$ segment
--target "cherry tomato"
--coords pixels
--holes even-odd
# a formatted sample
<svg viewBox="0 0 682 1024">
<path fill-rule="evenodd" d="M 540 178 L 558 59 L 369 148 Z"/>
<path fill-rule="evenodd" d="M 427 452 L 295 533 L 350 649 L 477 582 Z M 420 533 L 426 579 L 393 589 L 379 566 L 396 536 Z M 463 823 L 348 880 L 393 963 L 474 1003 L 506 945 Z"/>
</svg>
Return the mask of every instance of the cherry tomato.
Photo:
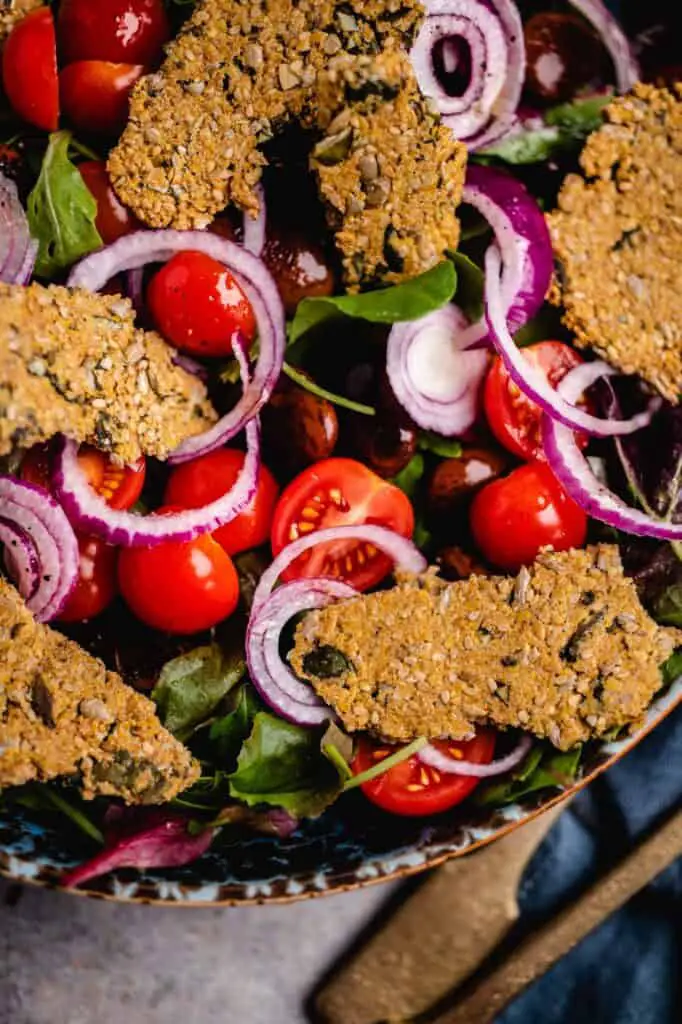
<svg viewBox="0 0 682 1024">
<path fill-rule="evenodd" d="M 176 467 L 169 478 L 164 497 L 165 504 L 185 508 L 198 508 L 213 502 L 227 492 L 234 484 L 244 464 L 245 456 L 240 450 L 223 448 Z M 246 510 L 229 523 L 214 532 L 212 537 L 231 555 L 262 545 L 269 537 L 273 515 L 279 492 L 275 479 L 265 466 L 260 467 L 256 495 Z"/>
<path fill-rule="evenodd" d="M 47 7 L 42 7 L 25 16 L 13 29 L 5 43 L 2 55 L 3 82 L 5 92 L 14 110 L 22 119 L 46 131 L 54 131 L 58 128 L 59 116 L 59 96 L 55 30 L 52 11 Z"/>
<path fill-rule="evenodd" d="M 475 789 L 480 780 L 475 777 L 443 773 L 423 764 L 414 756 L 389 769 L 383 774 L 361 786 L 362 791 L 371 802 L 389 812 L 404 816 L 424 816 L 442 812 L 460 803 Z M 494 759 L 495 735 L 491 730 L 480 730 L 472 740 L 460 742 L 450 741 L 433 741 L 433 745 L 443 752 L 458 759 L 479 764 L 488 764 Z M 396 748 L 376 743 L 362 737 L 352 767 L 356 775 L 376 765 L 395 752 Z"/>
<path fill-rule="evenodd" d="M 229 556 L 209 533 L 188 542 L 166 542 L 153 547 L 124 548 L 120 551 L 118 566 L 118 580 L 121 593 L 134 614 L 143 622 L 155 629 L 176 634 L 191 634 L 211 628 L 232 614 L 237 606 L 239 598 L 239 583 L 237 573 Z M 155 514 L 168 514 L 179 510 L 166 505 Z"/>
<path fill-rule="evenodd" d="M 144 71 L 143 65 L 138 65 L 92 60 L 73 63 L 62 70 L 59 76 L 60 95 L 63 112 L 79 130 L 116 136 L 121 131 L 127 120 L 131 90 Z"/>
<path fill-rule="evenodd" d="M 334 526 L 369 523 L 383 525 L 406 537 L 411 537 L 414 529 L 414 513 L 409 499 L 399 488 L 382 479 L 360 463 L 347 458 L 330 458 L 308 468 L 295 478 L 284 491 L 275 509 L 272 533 L 272 546 L 275 556 L 288 544 L 317 530 Z M 391 571 L 392 561 L 370 544 L 353 541 L 343 541 L 316 546 L 296 559 L 285 571 L 282 578 L 288 581 L 302 577 L 330 576 L 342 579 L 363 592 L 378 583 Z"/>
<path fill-rule="evenodd" d="M 83 535 L 78 537 L 80 557 L 79 578 L 61 613 L 58 617 L 61 622 L 78 622 L 91 619 L 103 612 L 113 600 L 117 592 L 117 564 L 118 550 L 95 536 Z"/>
<path fill-rule="evenodd" d="M 495 566 L 514 572 L 521 566 L 532 563 L 542 547 L 552 546 L 557 552 L 583 546 L 587 529 L 587 517 L 584 511 L 567 495 L 548 466 L 541 462 L 531 462 L 514 470 L 509 476 L 488 485 L 476 496 L 471 507 L 470 520 L 474 539 L 484 557 Z"/>
<path fill-rule="evenodd" d="M 151 280 L 147 294 L 147 302 L 157 328 L 166 339 L 178 348 L 191 354 L 202 356 L 228 356 L 232 354 L 232 340 L 239 335 L 248 346 L 253 342 L 256 331 L 255 317 L 250 304 L 239 284 L 224 265 L 201 252 L 187 251 L 175 255 Z"/>
<path fill-rule="evenodd" d="M 496 357 L 486 379 L 484 390 L 484 409 L 490 427 L 497 440 L 508 450 L 524 460 L 545 459 L 541 436 L 541 422 L 542 412 L 538 405 L 525 396 L 511 379 L 501 358 Z M 583 359 L 573 348 L 559 341 L 545 341 L 523 348 L 524 356 L 536 369 L 540 370 L 555 388 L 568 372 L 582 363 Z M 589 440 L 585 435 L 578 435 L 578 442 L 584 447 Z"/>
<path fill-rule="evenodd" d="M 78 165 L 78 169 L 87 187 L 97 202 L 96 226 L 104 244 L 109 245 L 121 237 L 136 230 L 141 226 L 135 217 L 120 201 L 113 190 L 106 166 L 105 161 L 87 161 Z"/>
<path fill-rule="evenodd" d="M 163 44 L 170 38 L 170 28 L 162 0 L 65 0 L 61 0 L 58 19 L 61 57 L 64 63 L 85 60 L 99 60 L 137 64 L 152 65 L 161 57 Z"/>
<path fill-rule="evenodd" d="M 97 494 L 104 498 L 110 507 L 117 510 L 126 510 L 132 507 L 140 497 L 144 485 L 146 473 L 146 461 L 143 456 L 132 466 L 119 466 L 103 453 L 87 445 L 82 445 L 78 454 L 78 462 L 88 478 L 89 484 Z M 23 480 L 50 490 L 52 467 L 52 450 L 50 445 L 40 444 L 30 449 L 23 458 L 20 470 L 20 475 Z"/>
</svg>

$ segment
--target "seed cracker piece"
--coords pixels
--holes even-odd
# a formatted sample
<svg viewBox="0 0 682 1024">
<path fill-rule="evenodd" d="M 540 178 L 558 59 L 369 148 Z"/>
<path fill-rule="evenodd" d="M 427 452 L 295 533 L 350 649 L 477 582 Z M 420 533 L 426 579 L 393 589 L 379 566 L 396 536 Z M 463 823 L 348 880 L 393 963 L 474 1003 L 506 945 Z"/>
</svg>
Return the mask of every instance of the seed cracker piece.
<svg viewBox="0 0 682 1024">
<path fill-rule="evenodd" d="M 682 84 L 672 91 L 639 84 L 630 95 L 615 100 L 606 110 L 607 123 L 589 138 L 580 160 L 586 178 L 570 174 L 561 190 L 558 209 L 547 218 L 560 271 L 552 299 L 565 307 L 564 322 L 575 334 L 578 345 L 593 348 L 623 372 L 639 374 L 670 401 L 677 404 L 682 388 L 682 309 L 679 302 L 679 269 L 682 262 Z"/>
<path fill-rule="evenodd" d="M 310 680 L 317 693 L 337 711 L 345 727 L 352 731 L 368 729 L 389 741 L 406 742 L 418 737 L 463 739 L 471 736 L 476 724 L 487 722 L 502 728 L 521 727 L 565 750 L 617 727 L 638 722 L 661 684 L 659 666 L 673 650 L 678 633 L 658 627 L 640 604 L 633 582 L 624 576 L 617 546 L 602 546 L 559 554 L 546 553 L 515 579 L 475 577 L 449 585 L 431 576 L 402 580 L 395 589 L 353 599 L 310 613 L 297 629 L 291 661 L 296 673 Z"/>
<path fill-rule="evenodd" d="M 77 775 L 84 796 L 88 799 L 100 795 L 121 797 L 128 804 L 164 803 L 192 784 L 199 775 L 199 767 L 187 749 L 166 731 L 157 718 L 154 703 L 125 684 L 117 674 L 107 671 L 103 664 L 57 632 L 35 622 L 15 589 L 0 579 L 0 788 Z"/>
<path fill-rule="evenodd" d="M 3 43 L 14 27 L 19 22 L 31 11 L 43 6 L 43 0 L 0 0 L 0 45 Z"/>
<path fill-rule="evenodd" d="M 61 433 L 80 441 L 88 441 L 123 462 L 132 463 L 143 453 L 164 459 L 183 439 L 205 431 L 216 418 L 201 381 L 172 363 L 173 351 L 157 334 L 136 329 L 130 301 L 117 296 L 97 295 L 84 290 L 34 284 L 26 288 L 0 283 L 0 454 L 8 454 L 16 447 L 25 448 Z"/>
</svg>

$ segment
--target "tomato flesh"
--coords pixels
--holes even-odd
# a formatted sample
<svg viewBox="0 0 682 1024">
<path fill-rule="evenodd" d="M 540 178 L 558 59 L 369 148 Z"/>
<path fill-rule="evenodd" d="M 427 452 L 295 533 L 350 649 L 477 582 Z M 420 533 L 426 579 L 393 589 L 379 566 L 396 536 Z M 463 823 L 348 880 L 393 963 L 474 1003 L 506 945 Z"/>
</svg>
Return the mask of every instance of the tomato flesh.
<svg viewBox="0 0 682 1024">
<path fill-rule="evenodd" d="M 2 54 L 2 65 L 4 90 L 15 112 L 24 120 L 45 131 L 56 131 L 59 121 L 59 94 L 55 29 L 53 16 L 49 7 L 41 7 L 25 16 L 14 28 L 5 42 Z"/>
<path fill-rule="evenodd" d="M 78 454 L 78 462 L 87 477 L 90 486 L 112 509 L 127 510 L 137 502 L 143 489 L 146 475 L 146 459 L 142 456 L 133 466 L 121 466 L 115 463 L 100 451 L 87 445 L 81 445 Z M 47 444 L 39 444 L 30 449 L 24 457 L 20 469 L 20 477 L 27 482 L 44 488 L 49 491 L 51 487 L 52 465 L 52 447 Z"/>
<path fill-rule="evenodd" d="M 113 189 L 104 161 L 87 161 L 78 165 L 78 169 L 87 187 L 97 202 L 96 227 L 105 245 L 111 244 L 123 236 L 136 230 L 141 226 L 134 216 L 120 201 Z"/>
<path fill-rule="evenodd" d="M 240 450 L 224 448 L 195 459 L 174 469 L 167 483 L 164 499 L 165 504 L 183 508 L 197 508 L 205 506 L 223 496 L 234 484 L 244 464 L 245 456 Z M 228 554 L 234 555 L 264 544 L 269 538 L 272 519 L 279 492 L 278 485 L 267 467 L 261 465 L 258 476 L 256 495 L 245 511 L 230 522 L 213 533 L 214 538 Z"/>
<path fill-rule="evenodd" d="M 78 537 L 80 559 L 79 566 L 79 578 L 62 611 L 58 617 L 61 622 L 76 622 L 89 620 L 100 614 L 110 605 L 117 593 L 117 564 L 118 550 L 98 537 L 86 535 L 82 535 Z"/>
<path fill-rule="evenodd" d="M 410 501 L 400 489 L 379 477 L 361 463 L 346 458 L 331 458 L 317 463 L 305 470 L 291 482 L 282 494 L 275 510 L 271 537 L 273 554 L 277 555 L 291 542 L 325 528 L 346 525 L 375 524 L 387 527 L 405 537 L 411 537 L 414 529 L 414 513 Z M 287 581 L 303 577 L 327 576 L 344 580 L 362 592 L 379 583 L 392 569 L 392 560 L 369 543 L 354 541 L 338 541 L 318 545 L 297 558 L 281 575 Z"/>
<path fill-rule="evenodd" d="M 375 778 L 361 785 L 362 792 L 375 805 L 391 813 L 403 816 L 424 816 L 443 812 L 462 802 L 479 785 L 480 779 L 470 776 L 443 773 L 422 763 L 415 755 Z M 442 752 L 456 759 L 477 764 L 488 764 L 493 760 L 495 745 L 495 733 L 489 730 L 479 730 L 473 739 L 466 741 L 433 741 L 433 745 Z M 377 743 L 362 737 L 352 766 L 353 772 L 357 775 L 376 765 L 396 751 L 395 747 Z"/>
<path fill-rule="evenodd" d="M 122 548 L 118 563 L 118 581 L 121 593 L 133 613 L 143 622 L 157 630 L 183 635 L 199 632 L 213 627 L 233 613 L 239 601 L 239 585 L 237 573 L 229 556 L 209 533 L 188 542 L 169 541 L 150 548 Z M 166 506 L 156 514 L 168 514 L 179 510 Z"/>
<path fill-rule="evenodd" d="M 226 357 L 233 353 L 233 341 L 239 339 L 248 346 L 254 341 L 256 330 L 256 322 L 252 308 L 239 283 L 224 265 L 201 252 L 188 251 L 175 255 L 151 280 L 147 294 L 147 302 L 156 327 L 165 338 L 178 348 L 190 354 L 201 356 Z"/>
<path fill-rule="evenodd" d="M 484 390 L 484 409 L 490 427 L 497 440 L 508 450 L 523 460 L 545 459 L 541 433 L 542 410 L 520 390 L 511 378 L 501 358 L 496 357 L 486 378 Z M 545 341 L 527 347 L 522 350 L 525 359 L 543 374 L 555 389 L 569 371 L 583 363 L 581 356 L 569 346 L 559 341 Z M 589 438 L 579 433 L 576 437 L 582 448 L 587 445 Z"/>
<path fill-rule="evenodd" d="M 503 570 L 514 571 L 533 562 L 542 548 L 550 546 L 557 552 L 580 547 L 585 543 L 587 528 L 587 515 L 565 492 L 549 467 L 544 463 L 535 461 L 518 468 L 508 476 L 488 485 L 475 497 L 470 512 L 471 528 L 475 542 L 486 560 Z"/>
<path fill-rule="evenodd" d="M 85 60 L 100 60 L 148 65 L 154 64 L 161 58 L 163 45 L 170 38 L 170 27 L 162 0 L 65 0 L 61 0 L 58 18 L 60 53 L 64 63 Z"/>
<path fill-rule="evenodd" d="M 85 131 L 110 135 L 118 134 L 123 128 L 128 118 L 129 99 L 132 88 L 144 72 L 143 66 L 124 63 L 117 63 L 95 60 L 75 62 L 63 69 L 59 76 L 59 82 L 62 110 L 76 128 Z"/>
</svg>

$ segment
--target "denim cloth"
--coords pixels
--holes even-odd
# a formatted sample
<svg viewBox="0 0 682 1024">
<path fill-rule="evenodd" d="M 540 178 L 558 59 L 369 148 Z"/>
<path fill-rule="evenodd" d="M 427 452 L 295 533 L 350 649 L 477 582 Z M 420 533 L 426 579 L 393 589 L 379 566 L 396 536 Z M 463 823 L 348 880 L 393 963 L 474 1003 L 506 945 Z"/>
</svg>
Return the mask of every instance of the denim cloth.
<svg viewBox="0 0 682 1024">
<path fill-rule="evenodd" d="M 665 1024 L 682 1023 L 682 863 L 681 859 L 590 935 L 503 1013 L 496 1024 Z M 629 850 L 634 842 L 682 805 L 682 709 L 675 711 L 636 748 L 574 800 L 543 843 L 525 873 L 520 892 L 521 923 L 529 926 L 556 911 Z"/>
</svg>

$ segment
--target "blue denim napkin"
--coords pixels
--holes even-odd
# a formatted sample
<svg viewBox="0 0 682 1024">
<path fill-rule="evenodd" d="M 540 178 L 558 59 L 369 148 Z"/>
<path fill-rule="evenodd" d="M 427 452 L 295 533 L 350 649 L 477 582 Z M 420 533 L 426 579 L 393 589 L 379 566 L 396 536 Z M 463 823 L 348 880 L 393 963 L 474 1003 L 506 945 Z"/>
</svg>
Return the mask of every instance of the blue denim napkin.
<svg viewBox="0 0 682 1024">
<path fill-rule="evenodd" d="M 507 1009 L 496 1024 L 665 1024 L 682 1023 L 682 859 L 593 933 Z M 676 711 L 648 736 L 639 746 L 581 794 L 559 820 L 530 863 L 521 886 L 522 925 L 543 919 L 585 888 L 595 877 L 628 851 L 636 840 L 682 804 L 682 709 Z"/>
</svg>

